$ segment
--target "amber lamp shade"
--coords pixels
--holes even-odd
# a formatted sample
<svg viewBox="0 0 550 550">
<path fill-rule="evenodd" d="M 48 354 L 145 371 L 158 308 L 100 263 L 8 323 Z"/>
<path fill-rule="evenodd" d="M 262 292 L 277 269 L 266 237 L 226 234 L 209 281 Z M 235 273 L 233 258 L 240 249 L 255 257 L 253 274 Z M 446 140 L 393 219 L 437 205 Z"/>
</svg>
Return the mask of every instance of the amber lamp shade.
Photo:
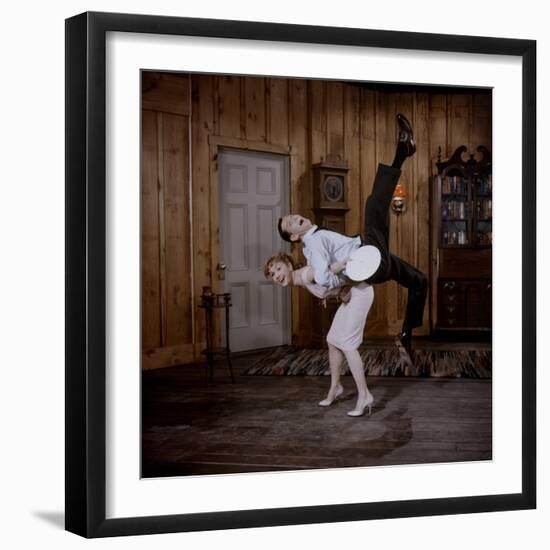
<svg viewBox="0 0 550 550">
<path fill-rule="evenodd" d="M 407 193 L 405 189 L 401 184 L 397 184 L 393 194 L 391 205 L 392 210 L 395 214 L 399 215 L 405 212 L 407 205 Z"/>
</svg>

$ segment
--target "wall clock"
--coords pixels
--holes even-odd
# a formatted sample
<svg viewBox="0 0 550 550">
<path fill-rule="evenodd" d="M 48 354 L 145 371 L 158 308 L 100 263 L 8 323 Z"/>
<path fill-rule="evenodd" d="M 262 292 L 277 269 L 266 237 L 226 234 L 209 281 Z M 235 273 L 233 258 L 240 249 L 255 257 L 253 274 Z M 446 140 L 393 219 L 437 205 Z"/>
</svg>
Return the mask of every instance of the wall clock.
<svg viewBox="0 0 550 550">
<path fill-rule="evenodd" d="M 347 176 L 349 168 L 346 164 L 337 164 L 325 162 L 321 162 L 313 165 L 314 202 L 315 224 L 340 232 L 345 232 L 345 215 L 348 210 L 347 199 Z"/>
</svg>

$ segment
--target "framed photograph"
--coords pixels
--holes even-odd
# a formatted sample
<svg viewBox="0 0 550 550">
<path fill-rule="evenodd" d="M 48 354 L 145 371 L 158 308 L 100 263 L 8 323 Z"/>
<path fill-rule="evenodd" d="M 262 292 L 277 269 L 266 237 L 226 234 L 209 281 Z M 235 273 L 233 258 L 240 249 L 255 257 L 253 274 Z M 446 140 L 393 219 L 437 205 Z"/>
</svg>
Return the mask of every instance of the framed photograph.
<svg viewBox="0 0 550 550">
<path fill-rule="evenodd" d="M 86 538 L 525 509 L 536 507 L 535 327 L 536 42 L 525 40 L 105 13 L 85 13 L 66 20 L 66 529 Z"/>
</svg>

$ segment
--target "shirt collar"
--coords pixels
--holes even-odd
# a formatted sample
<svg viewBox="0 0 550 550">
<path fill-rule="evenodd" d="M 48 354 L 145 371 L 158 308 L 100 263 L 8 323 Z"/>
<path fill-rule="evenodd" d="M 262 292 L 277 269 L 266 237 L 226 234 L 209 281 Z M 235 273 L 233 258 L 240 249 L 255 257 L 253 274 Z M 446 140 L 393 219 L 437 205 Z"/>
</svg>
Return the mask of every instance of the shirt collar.
<svg viewBox="0 0 550 550">
<path fill-rule="evenodd" d="M 307 246 L 307 240 L 309 240 L 318 227 L 317 225 L 312 225 L 312 227 L 302 236 L 302 240 L 303 244 Z"/>
</svg>

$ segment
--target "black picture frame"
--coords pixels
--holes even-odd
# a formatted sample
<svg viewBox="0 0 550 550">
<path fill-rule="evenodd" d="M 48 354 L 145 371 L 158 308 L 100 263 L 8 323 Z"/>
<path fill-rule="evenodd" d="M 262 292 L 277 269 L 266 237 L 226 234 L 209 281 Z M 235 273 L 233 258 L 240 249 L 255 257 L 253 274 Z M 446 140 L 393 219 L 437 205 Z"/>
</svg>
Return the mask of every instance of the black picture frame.
<svg viewBox="0 0 550 550">
<path fill-rule="evenodd" d="M 528 509 L 536 507 L 536 289 L 536 41 L 525 40 L 281 24 L 104 13 L 84 13 L 66 20 L 66 529 L 84 537 L 99 537 L 363 520 Z M 268 509 L 106 519 L 106 411 L 106 230 L 105 147 L 106 35 L 109 31 L 274 41 L 516 56 L 522 60 L 522 251 L 522 492 L 514 494 Z"/>
</svg>

